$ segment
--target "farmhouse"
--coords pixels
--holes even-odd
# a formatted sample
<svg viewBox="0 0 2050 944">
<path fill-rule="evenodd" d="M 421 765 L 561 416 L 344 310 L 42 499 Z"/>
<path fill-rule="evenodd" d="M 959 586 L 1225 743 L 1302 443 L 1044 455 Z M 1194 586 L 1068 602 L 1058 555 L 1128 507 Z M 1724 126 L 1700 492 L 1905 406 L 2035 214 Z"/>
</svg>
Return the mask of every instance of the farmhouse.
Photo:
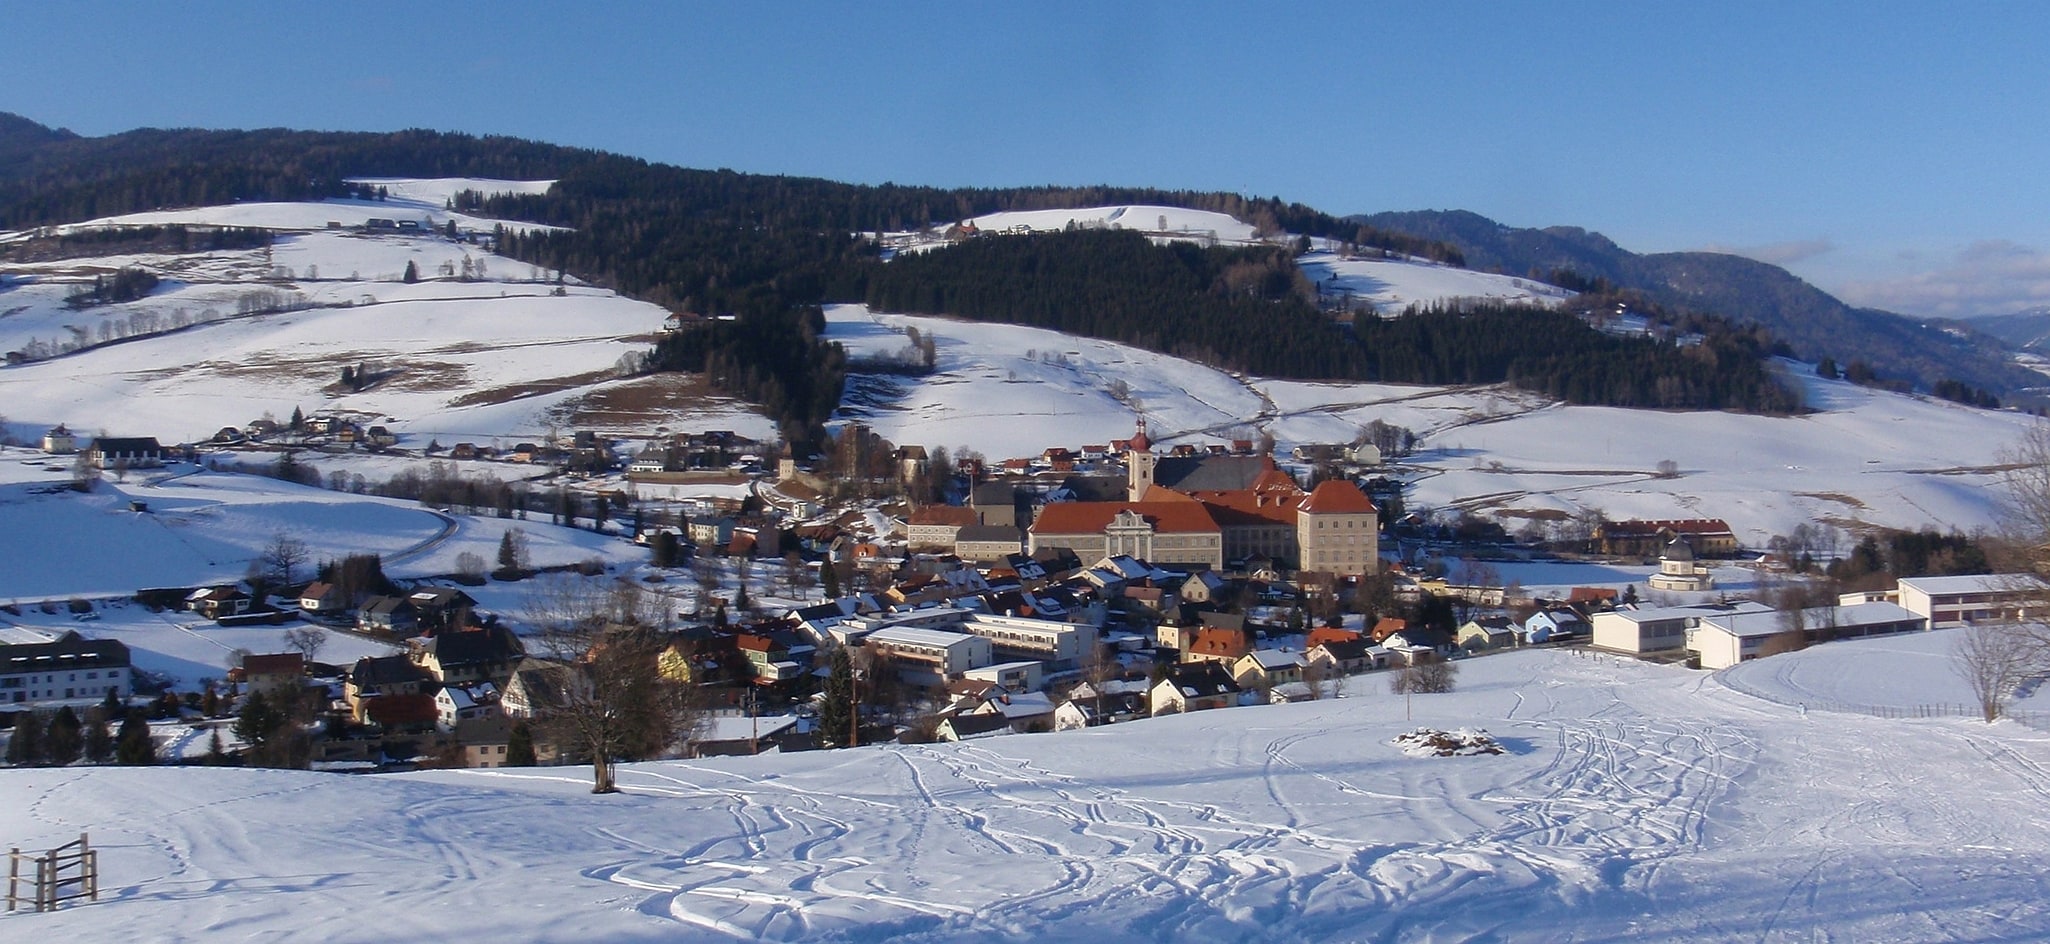
<svg viewBox="0 0 2050 944">
<path fill-rule="evenodd" d="M 152 468 L 161 466 L 164 461 L 164 450 L 154 437 L 134 438 L 100 438 L 93 441 L 87 450 L 88 460 L 94 467 L 101 469 L 138 468 Z"/>
</svg>

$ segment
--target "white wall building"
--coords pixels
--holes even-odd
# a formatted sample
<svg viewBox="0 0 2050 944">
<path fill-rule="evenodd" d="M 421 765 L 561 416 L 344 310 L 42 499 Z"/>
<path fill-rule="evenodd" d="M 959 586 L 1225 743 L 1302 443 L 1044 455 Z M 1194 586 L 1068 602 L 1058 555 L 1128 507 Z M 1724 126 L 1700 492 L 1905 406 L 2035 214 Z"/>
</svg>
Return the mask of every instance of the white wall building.
<svg viewBox="0 0 2050 944">
<path fill-rule="evenodd" d="M 924 628 L 896 626 L 879 629 L 867 634 L 863 644 L 878 654 L 897 660 L 903 678 L 911 684 L 936 685 L 972 669 L 988 666 L 994 661 L 990 641 L 979 636 Z"/>
<path fill-rule="evenodd" d="M 1750 600 L 1730 604 L 1705 604 L 1675 607 L 1628 609 L 1596 613 L 1591 617 L 1592 643 L 1595 647 L 1623 653 L 1641 654 L 1681 650 L 1686 646 L 1686 632 L 1707 616 L 1774 612 L 1771 607 Z"/>
<path fill-rule="evenodd" d="M 1971 623 L 2001 621 L 2026 615 L 2032 603 L 2040 608 L 2040 601 L 2050 588 L 2034 576 L 2023 574 L 1984 575 L 1903 578 L 1898 581 L 1899 605 L 1928 620 L 1932 629 L 1948 628 Z"/>
<path fill-rule="evenodd" d="M 1698 656 L 1700 668 L 1713 670 L 1725 668 L 1757 657 L 1766 640 L 1792 629 L 1796 624 L 1786 613 L 1772 612 L 1704 616 L 1687 632 L 1686 647 Z M 1876 602 L 1845 606 L 1802 609 L 1799 625 L 1812 641 L 1924 631 L 1929 627 L 1927 619 L 1892 603 Z"/>
</svg>

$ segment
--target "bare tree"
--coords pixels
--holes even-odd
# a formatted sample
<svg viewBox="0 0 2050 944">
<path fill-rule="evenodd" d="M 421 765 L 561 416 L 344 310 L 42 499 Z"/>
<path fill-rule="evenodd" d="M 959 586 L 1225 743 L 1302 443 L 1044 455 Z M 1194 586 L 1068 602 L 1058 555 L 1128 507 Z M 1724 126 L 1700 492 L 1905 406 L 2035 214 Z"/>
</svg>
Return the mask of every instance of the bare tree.
<svg viewBox="0 0 2050 944">
<path fill-rule="evenodd" d="M 296 570 L 306 562 L 309 553 L 307 544 L 280 530 L 265 547 L 261 558 L 266 574 L 274 584 L 287 585 L 292 584 Z"/>
<path fill-rule="evenodd" d="M 662 675 L 659 657 L 667 645 L 667 606 L 660 598 L 626 582 L 605 582 L 562 573 L 533 586 L 526 601 L 526 618 L 538 632 L 539 649 L 549 657 L 538 669 L 548 683 L 547 701 L 554 703 L 540 723 L 550 740 L 588 759 L 593 769 L 593 793 L 615 793 L 614 763 L 660 757 L 690 737 L 698 719 L 689 687 Z"/>
<path fill-rule="evenodd" d="M 1436 653 L 1418 653 L 1415 662 L 1397 672 L 1391 682 L 1391 689 L 1396 694 L 1425 694 L 1448 693 L 1454 690 L 1458 666 Z"/>
<path fill-rule="evenodd" d="M 2039 665 L 2029 631 L 2019 624 L 2002 624 L 1963 627 L 1952 648 L 1952 667 L 1954 672 L 1970 686 L 1984 718 L 1989 723 L 2001 716 L 2008 700 L 2025 681 L 2037 674 Z"/>
<path fill-rule="evenodd" d="M 311 662 L 326 644 L 328 637 L 327 631 L 317 626 L 303 625 L 286 631 L 284 639 L 287 647 L 300 652 L 306 661 Z"/>
</svg>

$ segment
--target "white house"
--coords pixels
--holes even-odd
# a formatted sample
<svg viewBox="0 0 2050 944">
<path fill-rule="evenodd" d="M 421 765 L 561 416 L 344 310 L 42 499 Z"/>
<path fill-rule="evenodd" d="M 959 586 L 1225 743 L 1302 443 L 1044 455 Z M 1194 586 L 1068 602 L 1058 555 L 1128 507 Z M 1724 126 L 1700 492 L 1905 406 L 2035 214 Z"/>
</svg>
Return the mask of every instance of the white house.
<svg viewBox="0 0 2050 944">
<path fill-rule="evenodd" d="M 1902 578 L 1898 582 L 1899 605 L 1928 620 L 1932 629 L 1948 628 L 1969 623 L 2005 620 L 2027 615 L 2032 606 L 2041 608 L 2040 600 L 2050 589 L 2042 580 L 2026 574 L 1986 575 Z"/>
</svg>

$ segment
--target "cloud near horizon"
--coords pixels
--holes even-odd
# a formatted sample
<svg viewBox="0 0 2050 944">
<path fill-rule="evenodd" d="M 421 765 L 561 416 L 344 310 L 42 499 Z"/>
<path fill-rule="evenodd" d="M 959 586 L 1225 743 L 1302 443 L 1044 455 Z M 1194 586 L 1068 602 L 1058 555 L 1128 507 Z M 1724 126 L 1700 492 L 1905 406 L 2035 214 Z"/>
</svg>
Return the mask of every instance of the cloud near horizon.
<svg viewBox="0 0 2050 944">
<path fill-rule="evenodd" d="M 1846 282 L 1836 294 L 1849 304 L 1919 315 L 1954 318 L 2007 314 L 2050 305 L 2050 252 L 2004 240 L 1986 240 L 1973 243 L 1938 267 L 1894 278 Z"/>
<path fill-rule="evenodd" d="M 1782 267 L 1786 266 L 1834 251 L 1838 247 L 1828 238 L 1814 238 L 1747 247 L 1713 244 L 1703 247 L 1702 251 L 1731 254 Z"/>
</svg>

